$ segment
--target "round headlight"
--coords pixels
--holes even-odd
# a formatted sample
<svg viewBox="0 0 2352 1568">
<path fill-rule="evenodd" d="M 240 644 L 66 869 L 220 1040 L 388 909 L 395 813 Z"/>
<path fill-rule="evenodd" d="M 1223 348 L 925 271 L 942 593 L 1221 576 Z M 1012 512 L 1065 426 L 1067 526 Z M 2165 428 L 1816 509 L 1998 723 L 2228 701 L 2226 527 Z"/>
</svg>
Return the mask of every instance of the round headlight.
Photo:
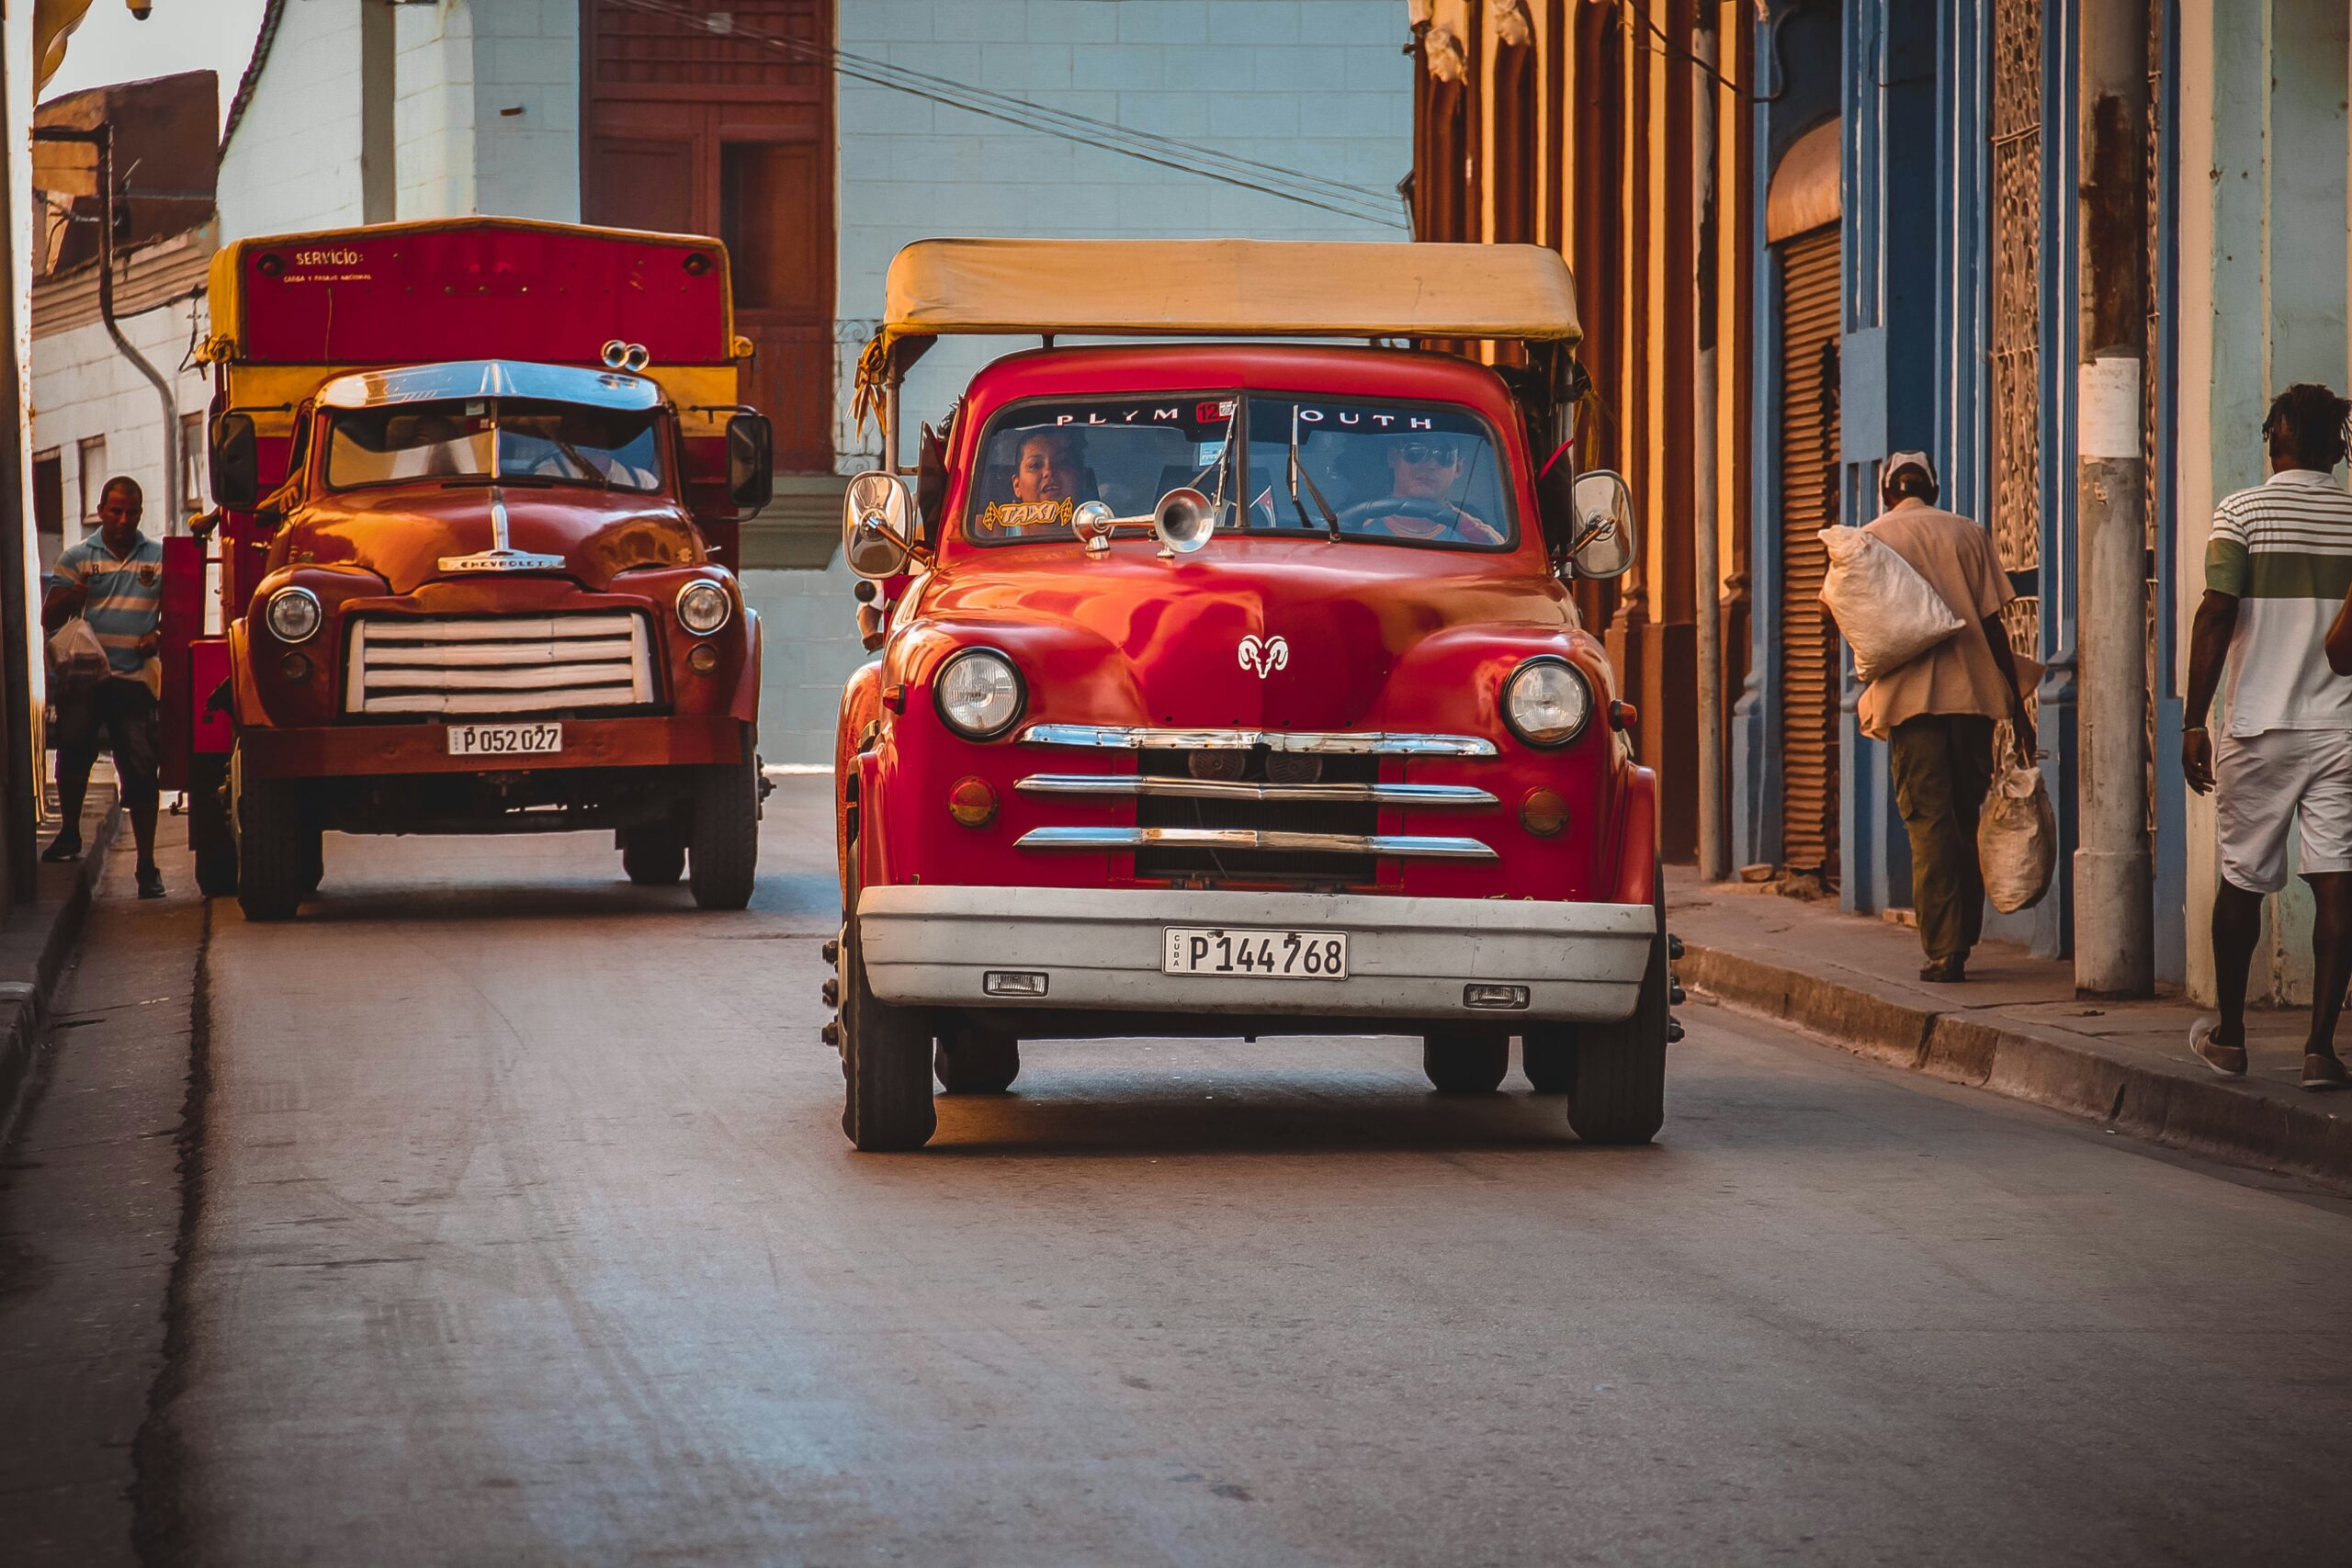
<svg viewBox="0 0 2352 1568">
<path fill-rule="evenodd" d="M 933 688 L 939 713 L 951 728 L 972 739 L 989 739 L 1001 734 L 1019 717 L 1025 699 L 1020 674 L 1008 658 L 993 649 L 973 649 L 953 655 L 941 669 Z"/>
<path fill-rule="evenodd" d="M 316 634 L 323 621 L 322 606 L 316 594 L 304 587 L 282 588 L 272 596 L 266 609 L 266 622 L 272 635 L 284 644 L 300 644 Z"/>
<path fill-rule="evenodd" d="M 704 579 L 689 582 L 681 590 L 676 602 L 676 612 L 681 624 L 689 631 L 699 636 L 709 636 L 727 625 L 731 615 L 731 602 L 724 587 L 714 581 Z"/>
<path fill-rule="evenodd" d="M 1554 656 L 1542 656 L 1526 661 L 1510 677 L 1504 689 L 1502 706 L 1504 718 L 1516 735 L 1532 746 L 1549 747 L 1564 744 L 1580 733 L 1589 716 L 1593 704 L 1592 691 L 1584 676 L 1568 661 Z"/>
</svg>

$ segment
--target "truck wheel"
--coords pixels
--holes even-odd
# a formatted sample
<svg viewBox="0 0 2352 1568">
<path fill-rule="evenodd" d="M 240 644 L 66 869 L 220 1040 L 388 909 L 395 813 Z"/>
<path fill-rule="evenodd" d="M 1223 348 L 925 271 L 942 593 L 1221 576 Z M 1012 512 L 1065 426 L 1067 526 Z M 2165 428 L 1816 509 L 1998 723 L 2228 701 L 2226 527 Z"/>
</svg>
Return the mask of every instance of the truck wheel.
<svg viewBox="0 0 2352 1568">
<path fill-rule="evenodd" d="M 230 817 L 227 758 L 207 754 L 193 759 L 188 792 L 188 830 L 198 889 L 207 898 L 235 895 L 238 885 L 237 842 Z"/>
<path fill-rule="evenodd" d="M 854 871 L 840 951 L 839 1039 L 846 1091 L 842 1124 L 852 1144 L 862 1153 L 920 1149 L 935 1131 L 935 1110 L 933 1098 L 930 1021 L 922 1010 L 897 1007 L 875 998 L 868 986 L 855 912 L 857 889 Z M 851 863 L 855 866 L 855 849 L 853 843 Z"/>
<path fill-rule="evenodd" d="M 634 827 L 626 832 L 622 853 L 624 871 L 631 884 L 652 886 L 674 886 L 684 872 L 687 852 L 684 835 L 674 822 L 663 821 Z"/>
<path fill-rule="evenodd" d="M 1649 1143 L 1663 1124 L 1665 1106 L 1665 1063 L 1670 1017 L 1669 978 L 1662 874 L 1657 878 L 1655 902 L 1657 925 L 1635 1011 L 1621 1022 L 1584 1026 L 1569 1097 L 1568 1122 L 1586 1143 L 1632 1145 Z"/>
<path fill-rule="evenodd" d="M 705 909 L 740 910 L 747 906 L 754 890 L 758 844 L 760 773 L 750 733 L 745 732 L 742 760 L 735 763 L 704 766 L 697 769 L 691 834 L 689 884 L 696 905 Z"/>
<path fill-rule="evenodd" d="M 1430 1033 L 1423 1037 L 1423 1064 L 1426 1076 L 1437 1093 L 1453 1095 L 1487 1094 L 1497 1090 L 1508 1070 L 1510 1036 L 1480 1031 L 1455 1030 Z"/>
<path fill-rule="evenodd" d="M 287 781 L 237 778 L 238 863 L 238 899 L 245 918 L 255 922 L 291 919 L 312 886 L 311 869 L 321 860 L 320 829 L 309 820 L 300 787 Z"/>
<path fill-rule="evenodd" d="M 1018 1075 L 1020 1066 L 1019 1041 L 1014 1038 L 967 1025 L 952 1029 L 938 1037 L 933 1067 L 940 1086 L 949 1094 L 1000 1094 L 1006 1091 Z"/>
<path fill-rule="evenodd" d="M 1534 1028 L 1521 1037 L 1521 1067 L 1534 1092 L 1541 1094 L 1566 1094 L 1573 1090 L 1579 1043 L 1577 1025 L 1555 1023 Z"/>
</svg>

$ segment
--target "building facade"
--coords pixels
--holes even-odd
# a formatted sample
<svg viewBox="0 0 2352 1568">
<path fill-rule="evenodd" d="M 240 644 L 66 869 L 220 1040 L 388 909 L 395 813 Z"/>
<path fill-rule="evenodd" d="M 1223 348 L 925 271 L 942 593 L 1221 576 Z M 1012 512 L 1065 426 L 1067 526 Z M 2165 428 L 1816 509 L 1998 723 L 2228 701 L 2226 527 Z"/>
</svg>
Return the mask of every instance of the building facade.
<svg viewBox="0 0 2352 1568">
<path fill-rule="evenodd" d="M 779 502 L 744 531 L 742 578 L 766 627 L 762 751 L 772 763 L 826 762 L 841 682 L 860 659 L 847 573 L 836 563 L 841 477 L 872 462 L 879 436 L 852 418 L 852 371 L 880 304 L 884 267 L 900 244 L 930 234 L 1404 239 L 1408 218 L 1393 186 L 1410 166 L 1411 80 L 1404 19 L 1387 0 L 738 0 L 722 9 L 680 0 L 273 0 L 243 80 L 221 87 L 232 99 L 219 164 L 217 221 L 195 249 L 252 234 L 479 212 L 718 233 L 734 255 L 740 329 L 757 344 L 758 398 L 778 425 Z M 85 443 L 157 493 L 164 450 L 153 393 L 87 321 L 40 331 L 36 302 L 35 448 L 56 464 L 61 539 L 86 519 L 75 477 Z M 176 344 L 203 316 L 200 275 L 131 318 L 130 335 L 179 367 Z M 910 408 L 936 420 L 985 350 L 933 355 L 909 384 Z M 201 411 L 207 393 L 193 368 L 176 369 L 186 410 Z"/>
<path fill-rule="evenodd" d="M 1718 628 L 1717 725 L 1748 674 L 1750 517 L 1773 515 L 1750 502 L 1750 435 L 1737 413 L 1747 405 L 1750 252 L 1736 240 L 1747 230 L 1747 6 L 1714 0 L 1662 0 L 1647 8 L 1570 0 L 1416 0 L 1407 7 L 1416 39 L 1414 201 L 1418 239 L 1546 244 L 1570 261 L 1586 333 L 1581 356 L 1596 391 L 1582 418 L 1585 463 L 1623 471 L 1640 506 L 1644 554 L 1623 581 L 1577 586 L 1586 624 L 1604 635 L 1623 686 L 1640 710 L 1636 751 L 1660 775 L 1661 845 L 1669 863 L 1695 859 L 1699 819 L 1699 617 L 1713 616 Z M 1700 571 L 1702 532 L 1714 536 L 1714 574 Z"/>
</svg>

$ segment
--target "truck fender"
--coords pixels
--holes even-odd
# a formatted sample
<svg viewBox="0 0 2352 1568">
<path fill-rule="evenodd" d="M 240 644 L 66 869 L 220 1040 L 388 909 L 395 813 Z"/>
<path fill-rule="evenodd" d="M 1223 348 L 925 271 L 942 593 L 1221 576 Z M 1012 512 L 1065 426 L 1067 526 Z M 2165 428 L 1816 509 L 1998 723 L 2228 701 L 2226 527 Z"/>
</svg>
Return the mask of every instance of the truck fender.
<svg viewBox="0 0 2352 1568">
<path fill-rule="evenodd" d="M 727 709 L 729 716 L 748 725 L 755 725 L 758 721 L 762 668 L 763 630 L 758 615 L 747 605 L 744 612 L 747 657 L 735 682 Z"/>
<path fill-rule="evenodd" d="M 1648 905 L 1654 897 L 1657 852 L 1657 776 L 1651 769 L 1632 764 L 1622 772 L 1615 838 L 1618 856 L 1612 901 L 1623 904 Z"/>
</svg>

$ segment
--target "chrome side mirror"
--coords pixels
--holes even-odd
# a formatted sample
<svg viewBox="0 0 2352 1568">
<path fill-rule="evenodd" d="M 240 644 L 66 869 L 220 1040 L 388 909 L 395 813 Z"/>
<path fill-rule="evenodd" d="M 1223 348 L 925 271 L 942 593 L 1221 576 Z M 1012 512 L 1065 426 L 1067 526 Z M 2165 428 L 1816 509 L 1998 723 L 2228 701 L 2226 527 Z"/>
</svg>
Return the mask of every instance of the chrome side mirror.
<svg viewBox="0 0 2352 1568">
<path fill-rule="evenodd" d="M 1594 470 L 1577 477 L 1572 491 L 1575 530 L 1566 554 L 1575 574 L 1587 578 L 1604 579 L 1619 576 L 1632 565 L 1638 548 L 1634 502 L 1624 479 L 1613 471 Z"/>
<path fill-rule="evenodd" d="M 854 575 L 872 581 L 901 573 L 917 552 L 914 541 L 916 511 L 911 492 L 899 476 L 872 469 L 853 478 L 847 488 L 844 505 L 843 545 L 845 561 Z"/>
</svg>

